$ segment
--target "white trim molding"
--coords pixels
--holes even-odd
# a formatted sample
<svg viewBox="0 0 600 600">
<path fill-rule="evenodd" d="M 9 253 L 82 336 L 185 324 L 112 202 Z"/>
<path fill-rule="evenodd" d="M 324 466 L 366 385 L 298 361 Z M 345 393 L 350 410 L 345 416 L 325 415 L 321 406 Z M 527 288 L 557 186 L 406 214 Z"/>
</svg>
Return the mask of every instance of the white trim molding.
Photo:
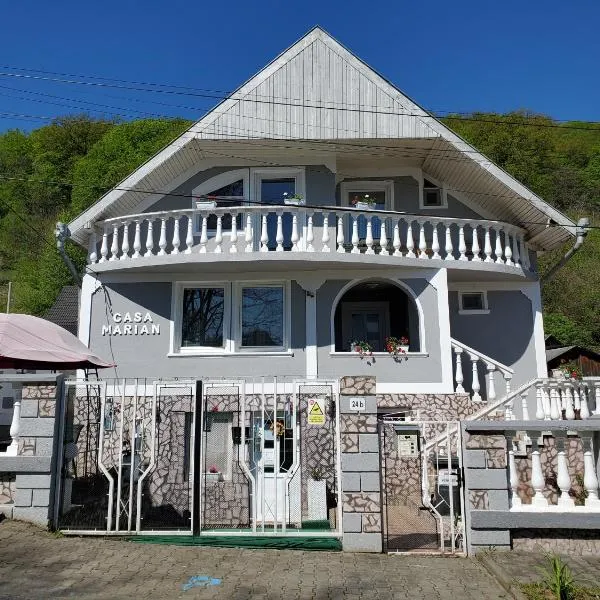
<svg viewBox="0 0 600 600">
<path fill-rule="evenodd" d="M 490 313 L 488 301 L 487 290 L 483 290 L 474 288 L 469 290 L 466 289 L 458 291 L 458 315 L 485 315 Z M 482 301 L 482 309 L 463 309 L 463 299 L 464 295 L 474 295 L 477 294 L 481 295 Z"/>
</svg>

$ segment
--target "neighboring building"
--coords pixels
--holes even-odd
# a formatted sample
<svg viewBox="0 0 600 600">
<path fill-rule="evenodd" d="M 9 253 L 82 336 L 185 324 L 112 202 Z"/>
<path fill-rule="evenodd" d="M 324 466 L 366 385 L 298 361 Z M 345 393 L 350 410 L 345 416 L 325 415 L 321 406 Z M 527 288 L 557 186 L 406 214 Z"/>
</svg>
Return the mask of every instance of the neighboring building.
<svg viewBox="0 0 600 600">
<path fill-rule="evenodd" d="M 548 347 L 546 351 L 547 366 L 550 373 L 554 370 L 560 369 L 566 365 L 573 365 L 577 366 L 584 377 L 600 377 L 600 354 L 590 349 L 578 346 L 558 346 L 556 347 Z"/>
<path fill-rule="evenodd" d="M 555 249 L 573 238 L 576 225 L 486 158 L 317 27 L 268 65 L 204 117 L 69 224 L 73 240 L 89 249 L 88 273 L 84 277 L 79 316 L 79 337 L 96 352 L 118 364 L 108 378 L 68 387 L 63 498 L 57 525 L 64 530 L 139 531 L 177 529 L 215 534 L 342 535 L 346 549 L 378 550 L 385 549 L 460 547 L 464 498 L 459 487 L 461 459 L 458 421 L 498 415 L 522 418 L 539 413 L 544 387 L 534 385 L 547 375 L 536 253 Z M 487 502 L 475 493 L 467 509 Z M 501 543 L 488 535 L 480 545 Z"/>
<path fill-rule="evenodd" d="M 74 335 L 78 334 L 79 293 L 79 288 L 75 285 L 67 285 L 62 288 L 57 297 L 54 303 L 46 312 L 43 316 L 45 319 L 62 327 Z"/>
</svg>

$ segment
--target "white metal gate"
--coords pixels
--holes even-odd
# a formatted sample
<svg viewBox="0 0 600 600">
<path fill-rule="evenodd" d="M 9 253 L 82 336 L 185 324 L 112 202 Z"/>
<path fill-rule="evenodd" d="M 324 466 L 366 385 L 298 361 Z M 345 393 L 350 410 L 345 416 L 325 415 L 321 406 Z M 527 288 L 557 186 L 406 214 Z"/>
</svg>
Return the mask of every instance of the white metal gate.
<svg viewBox="0 0 600 600">
<path fill-rule="evenodd" d="M 462 460 L 460 426 L 458 421 L 445 422 L 433 421 L 409 421 L 393 415 L 386 415 L 380 419 L 380 438 L 382 459 L 384 550 L 390 552 L 428 551 L 446 553 L 464 552 L 464 494 L 462 476 Z"/>
<path fill-rule="evenodd" d="M 203 388 L 201 426 L 202 434 L 200 480 L 200 531 L 213 535 L 285 535 L 300 533 L 304 535 L 339 535 L 341 521 L 339 443 L 339 416 L 337 412 L 337 390 L 334 382 L 312 381 L 288 381 L 276 378 L 262 378 L 254 381 L 204 381 Z"/>
<path fill-rule="evenodd" d="M 101 381 L 66 381 L 61 423 L 60 484 L 57 496 L 55 521 L 61 530 L 82 533 L 140 533 L 161 531 L 191 533 L 194 526 L 193 517 L 195 401 L 196 381 L 153 381 L 124 379 Z"/>
</svg>

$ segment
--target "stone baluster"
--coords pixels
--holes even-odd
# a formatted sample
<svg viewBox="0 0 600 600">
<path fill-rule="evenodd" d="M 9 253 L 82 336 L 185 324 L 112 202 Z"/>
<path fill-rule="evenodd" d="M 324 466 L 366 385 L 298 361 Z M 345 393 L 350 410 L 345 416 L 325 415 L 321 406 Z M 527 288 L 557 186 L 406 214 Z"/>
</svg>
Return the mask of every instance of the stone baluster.
<svg viewBox="0 0 600 600">
<path fill-rule="evenodd" d="M 90 264 L 95 264 L 97 261 L 97 239 L 96 232 L 93 227 L 90 234 L 89 242 L 88 259 Z"/>
<path fill-rule="evenodd" d="M 478 234 L 477 225 L 473 225 L 472 228 L 472 249 L 471 247 L 472 253 L 472 261 L 477 262 L 481 262 L 480 252 L 481 251 L 478 238 Z"/>
<path fill-rule="evenodd" d="M 321 252 L 326 253 L 331 252 L 330 244 L 329 221 L 329 214 L 325 212 L 323 214 L 322 237 L 322 245 Z"/>
<path fill-rule="evenodd" d="M 222 229 L 222 215 L 218 213 L 217 218 L 215 238 L 215 246 L 214 253 L 222 253 L 223 234 Z"/>
<path fill-rule="evenodd" d="M 109 260 L 113 261 L 117 260 L 118 256 L 119 249 L 118 236 L 118 231 L 119 227 L 117 223 L 114 223 L 113 226 L 112 240 L 111 249 L 111 256 Z"/>
<path fill-rule="evenodd" d="M 543 397 L 543 392 L 542 388 L 543 384 L 542 382 L 537 382 L 535 386 L 536 388 L 536 409 L 535 418 L 538 420 L 543 420 L 547 418 L 546 413 L 544 408 Z"/>
<path fill-rule="evenodd" d="M 561 419 L 560 398 L 558 388 L 558 384 L 555 382 L 550 382 L 550 416 L 551 420 L 557 420 Z"/>
<path fill-rule="evenodd" d="M 361 253 L 358 246 L 359 242 L 358 225 L 358 216 L 354 214 L 351 215 L 352 225 L 352 239 L 351 237 L 352 248 L 351 253 Z"/>
<path fill-rule="evenodd" d="M 249 211 L 245 213 L 246 217 L 245 228 L 245 253 L 249 253 L 253 252 L 253 242 L 252 219 L 252 213 Z"/>
<path fill-rule="evenodd" d="M 172 249 L 171 254 L 175 255 L 179 254 L 180 238 L 180 220 L 178 216 L 173 217 L 173 228 Z"/>
<path fill-rule="evenodd" d="M 495 229 L 495 254 L 496 258 L 494 262 L 504 264 L 503 255 L 503 249 L 501 237 L 501 229 L 497 228 L 499 229 Z"/>
<path fill-rule="evenodd" d="M 526 421 L 530 420 L 528 404 L 528 400 L 529 390 L 526 390 L 521 393 L 521 404 L 522 414 L 521 416 L 522 420 Z"/>
<path fill-rule="evenodd" d="M 407 238 L 406 242 L 407 252 L 406 257 L 411 258 L 415 258 L 416 256 L 414 249 L 414 240 L 412 226 L 414 221 L 407 221 Z"/>
<path fill-rule="evenodd" d="M 579 383 L 580 405 L 580 418 L 583 420 L 590 418 L 590 413 L 588 397 L 590 391 L 587 383 Z"/>
<path fill-rule="evenodd" d="M 543 493 L 545 486 L 545 477 L 542 469 L 541 458 L 538 441 L 539 432 L 528 432 L 527 434 L 531 439 L 531 445 L 532 449 L 531 456 L 532 467 L 531 478 L 531 485 L 534 491 L 534 495 L 531 502 L 532 506 L 536 506 L 541 508 L 548 506 L 548 502 Z"/>
<path fill-rule="evenodd" d="M 514 446 L 512 434 L 506 435 L 507 453 L 507 460 L 509 471 L 509 483 L 511 491 L 510 506 L 511 510 L 517 510 L 522 506 L 522 502 L 518 494 L 518 488 L 519 480 L 514 453 Z"/>
<path fill-rule="evenodd" d="M 600 380 L 596 380 L 593 382 L 594 390 L 594 395 L 595 407 L 593 412 L 593 416 L 600 415 Z"/>
<path fill-rule="evenodd" d="M 563 392 L 565 419 L 569 420 L 573 420 L 575 418 L 575 414 L 574 410 L 575 406 L 574 398 L 576 393 L 572 384 L 568 383 L 564 385 Z"/>
<path fill-rule="evenodd" d="M 393 240 L 392 244 L 394 249 L 393 256 L 402 256 L 401 247 L 400 228 L 398 220 L 395 220 L 393 230 Z"/>
<path fill-rule="evenodd" d="M 427 251 L 427 247 L 425 233 L 425 221 L 420 221 L 419 224 L 420 229 L 419 232 L 419 259 L 428 259 Z"/>
<path fill-rule="evenodd" d="M 151 217 L 147 222 L 147 231 L 145 244 L 146 250 L 143 257 L 150 257 L 154 255 L 154 232 L 153 228 L 155 223 Z"/>
<path fill-rule="evenodd" d="M 542 394 L 542 400 L 544 412 L 544 420 L 551 420 L 551 407 L 550 390 L 547 384 L 543 383 L 541 388 Z"/>
<path fill-rule="evenodd" d="M 125 260 L 129 259 L 129 251 L 130 247 L 129 238 L 129 222 L 124 221 L 122 227 L 123 225 L 123 235 L 121 247 L 121 253 L 120 260 Z"/>
<path fill-rule="evenodd" d="M 565 449 L 566 440 L 564 435 L 556 435 L 555 438 L 557 446 L 557 484 L 561 492 L 557 504 L 565 509 L 569 509 L 575 506 L 574 499 L 570 497 L 569 492 L 571 488 L 571 481 L 568 468 L 568 464 Z"/>
<path fill-rule="evenodd" d="M 13 413 L 9 432 L 12 442 L 6 450 L 5 455 L 12 456 L 17 456 L 19 443 L 20 433 L 21 403 L 21 399 L 19 396 L 15 396 L 13 404 Z"/>
<path fill-rule="evenodd" d="M 284 252 L 283 243 L 284 239 L 283 230 L 283 211 L 279 210 L 276 213 L 277 222 L 276 237 L 276 252 Z"/>
<path fill-rule="evenodd" d="M 600 510 L 600 501 L 598 495 L 598 488 L 599 484 L 596 471 L 596 467 L 592 450 L 592 437 L 589 435 L 583 435 L 582 433 L 581 437 L 584 450 L 584 478 L 583 482 L 587 495 L 585 502 L 585 506 L 596 510 Z"/>
<path fill-rule="evenodd" d="M 494 262 L 492 255 L 492 249 L 490 233 L 492 228 L 488 226 L 485 228 L 484 251 L 485 257 L 484 262 L 489 263 Z"/>
<path fill-rule="evenodd" d="M 365 243 L 367 247 L 365 254 L 374 254 L 373 246 L 374 242 L 372 230 L 372 215 L 366 215 L 366 234 Z"/>
<path fill-rule="evenodd" d="M 490 363 L 487 363 L 488 388 L 487 395 L 487 399 L 489 403 L 496 399 L 495 381 L 494 377 L 496 368 L 494 364 Z"/>
<path fill-rule="evenodd" d="M 581 415 L 581 405 L 582 389 L 578 380 L 574 380 L 572 384 L 573 407 L 574 415 L 574 419 L 578 414 Z"/>
<path fill-rule="evenodd" d="M 208 240 L 207 225 L 208 217 L 206 214 L 202 214 L 201 218 L 202 220 L 201 227 L 200 246 L 199 253 L 203 254 L 207 253 L 207 246 Z"/>
<path fill-rule="evenodd" d="M 134 251 L 132 256 L 133 260 L 141 257 L 141 223 L 138 218 L 135 222 L 135 228 L 133 249 Z"/>
<path fill-rule="evenodd" d="M 482 398 L 479 392 L 481 388 L 479 379 L 478 366 L 479 357 L 475 354 L 469 354 L 472 365 L 472 400 L 481 402 Z"/>
<path fill-rule="evenodd" d="M 295 252 L 299 252 L 300 250 L 299 241 L 300 239 L 298 221 L 298 214 L 295 210 L 292 215 L 292 235 L 291 233 L 292 251 Z"/>
<path fill-rule="evenodd" d="M 464 225 L 460 223 L 459 228 L 459 243 L 458 247 L 459 253 L 459 261 L 466 261 L 469 259 L 466 255 L 466 249 L 467 251 L 465 240 Z"/>
<path fill-rule="evenodd" d="M 453 247 L 452 238 L 451 225 L 447 222 L 445 225 L 445 255 L 444 260 L 451 261 L 455 260 L 453 253 L 454 249 Z"/>
<path fill-rule="evenodd" d="M 167 239 L 166 235 L 167 223 L 167 218 L 165 215 L 161 215 L 161 226 L 159 244 L 160 249 L 158 253 L 159 256 L 163 256 L 166 255 Z"/>
<path fill-rule="evenodd" d="M 465 391 L 463 385 L 464 377 L 462 367 L 462 355 L 463 351 L 461 347 L 455 346 L 454 351 L 456 359 L 456 371 L 455 375 L 456 383 L 456 387 L 455 391 L 458 393 L 464 393 Z"/>
<path fill-rule="evenodd" d="M 513 248 L 512 252 L 514 263 L 517 267 L 520 263 L 520 257 L 518 241 L 517 237 L 517 233 L 514 233 L 512 237 L 512 248 Z"/>
<path fill-rule="evenodd" d="M 268 234 L 268 213 L 263 213 L 261 217 L 261 234 L 260 241 L 261 245 L 260 250 L 262 252 L 268 252 L 268 243 L 269 239 Z"/>
<path fill-rule="evenodd" d="M 512 252 L 509 232 L 505 228 L 504 232 L 505 244 L 505 248 L 504 253 L 506 258 L 505 263 L 510 266 L 514 266 L 514 263 L 512 259 Z"/>
<path fill-rule="evenodd" d="M 235 211 L 231 211 L 231 223 L 230 238 L 229 253 L 234 254 L 238 252 L 237 244 L 238 240 L 238 226 L 237 221 L 238 213 Z"/>
<path fill-rule="evenodd" d="M 387 224 L 387 218 L 381 218 L 380 234 L 380 238 L 379 242 L 380 246 L 380 254 L 388 254 L 388 243 L 386 226 Z"/>
<path fill-rule="evenodd" d="M 107 261 L 108 251 L 108 227 L 104 224 L 102 239 L 101 248 L 100 252 L 101 256 L 99 262 L 102 263 Z"/>
<path fill-rule="evenodd" d="M 344 214 L 336 214 L 337 222 L 337 234 L 336 238 L 337 252 L 340 253 L 345 253 L 345 246 L 344 223 Z"/>
<path fill-rule="evenodd" d="M 432 253 L 431 259 L 440 259 L 441 257 L 440 252 L 439 254 L 440 247 L 438 233 L 438 222 L 431 221 L 432 229 L 432 243 L 431 247 Z"/>
<path fill-rule="evenodd" d="M 314 240 L 314 231 L 313 220 L 314 212 L 307 212 L 307 227 L 306 242 L 306 246 L 305 250 L 308 252 L 314 252 L 314 248 L 313 244 Z"/>
<path fill-rule="evenodd" d="M 186 241 L 186 247 L 185 254 L 191 254 L 192 252 L 194 238 L 193 237 L 193 214 L 187 214 L 187 224 Z"/>
</svg>

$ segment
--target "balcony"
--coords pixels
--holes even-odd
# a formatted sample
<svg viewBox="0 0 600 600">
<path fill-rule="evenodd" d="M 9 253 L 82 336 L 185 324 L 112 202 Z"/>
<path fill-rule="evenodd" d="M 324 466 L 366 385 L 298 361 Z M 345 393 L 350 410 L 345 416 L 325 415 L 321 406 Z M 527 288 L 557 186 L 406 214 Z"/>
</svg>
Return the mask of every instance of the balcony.
<svg viewBox="0 0 600 600">
<path fill-rule="evenodd" d="M 365 264 L 383 267 L 402 265 L 416 267 L 428 266 L 495 271 L 526 276 L 532 271 L 524 230 L 510 224 L 495 221 L 412 215 L 399 212 L 351 209 L 335 207 L 277 206 L 261 205 L 177 210 L 125 216 L 98 222 L 91 228 L 88 261 L 94 271 L 105 271 L 190 263 L 213 263 L 224 269 L 231 263 L 263 261 L 282 261 L 282 265 L 310 260 L 333 266 Z"/>
</svg>

